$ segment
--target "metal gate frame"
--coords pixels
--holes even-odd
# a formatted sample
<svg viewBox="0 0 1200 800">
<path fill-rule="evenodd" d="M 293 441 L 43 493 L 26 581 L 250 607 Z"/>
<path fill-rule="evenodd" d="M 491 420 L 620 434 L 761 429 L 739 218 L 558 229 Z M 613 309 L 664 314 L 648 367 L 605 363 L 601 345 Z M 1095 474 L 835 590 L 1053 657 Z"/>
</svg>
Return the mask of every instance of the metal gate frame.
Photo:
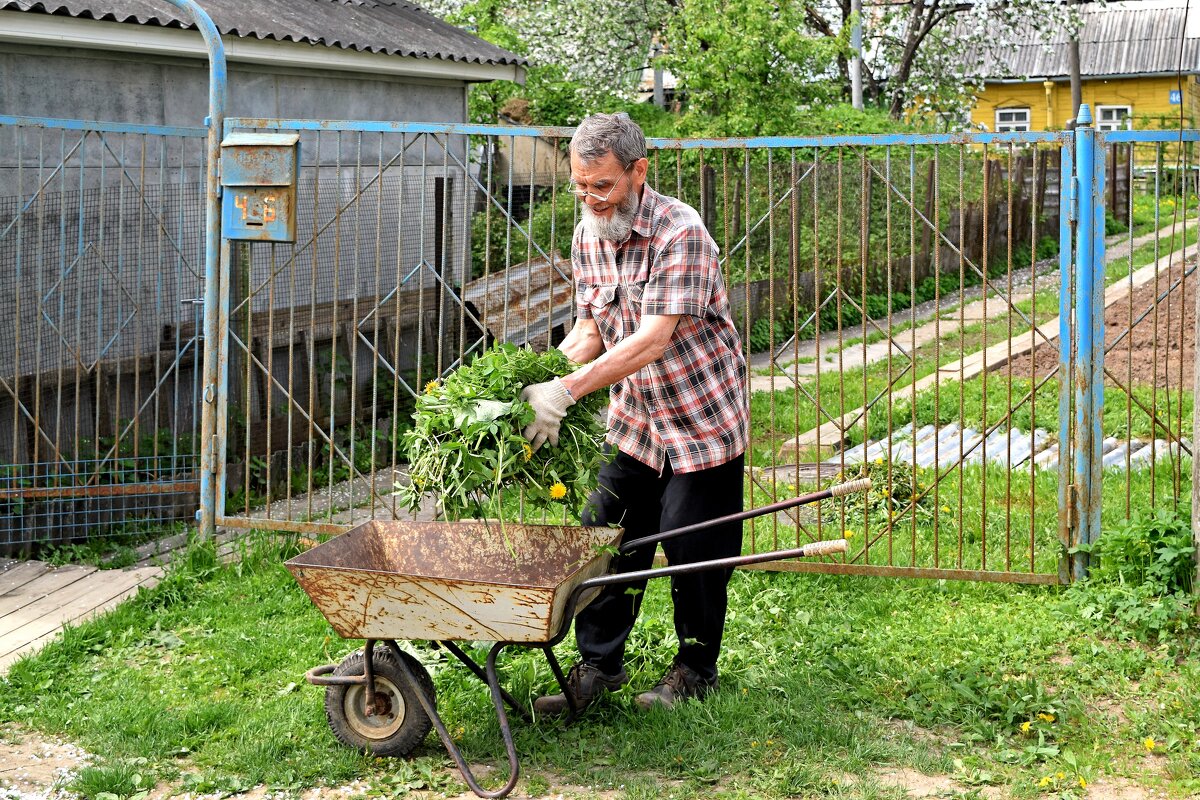
<svg viewBox="0 0 1200 800">
<path fill-rule="evenodd" d="M 1086 575 L 1087 551 L 1071 552 L 1076 546 L 1094 543 L 1100 531 L 1101 426 L 1104 382 L 1104 241 L 1106 162 L 1104 142 L 1178 141 L 1179 132 L 1125 132 L 1104 134 L 1093 129 L 1088 106 L 1082 106 L 1074 132 L 1025 132 L 1019 133 L 767 138 L 727 140 L 650 140 L 651 149 L 670 150 L 723 147 L 735 149 L 939 144 L 1054 143 L 1062 147 L 1059 241 L 1061 275 L 1070 277 L 1071 291 L 1060 292 L 1059 345 L 1059 442 L 1070 444 L 1070 457 L 1058 461 L 1059 508 L 1058 526 L 1063 555 L 1057 575 L 1033 573 L 993 573 L 973 576 L 970 571 L 897 567 L 884 570 L 850 564 L 820 564 L 815 571 L 986 579 L 1040 583 L 1068 582 Z M 220 297 L 213 361 L 218 367 L 213 396 L 205 395 L 206 431 L 213 431 L 209 477 L 215 489 L 200 512 L 203 534 L 210 536 L 217 524 L 232 523 L 240 526 L 297 530 L 296 526 L 255 519 L 252 525 L 227 518 L 223 509 L 226 442 L 222 409 L 226 408 L 231 334 L 229 323 L 230 284 L 228 242 L 222 239 L 222 266 L 206 294 Z M 384 131 L 393 133 L 501 136 L 570 136 L 570 129 L 514 128 L 482 125 L 241 119 L 225 120 L 225 132 L 237 129 Z M 312 527 L 334 533 L 338 525 Z M 1195 142 L 1198 132 L 1189 131 L 1186 140 Z M 954 246 L 943 233 L 937 232 L 947 245 Z"/>
</svg>

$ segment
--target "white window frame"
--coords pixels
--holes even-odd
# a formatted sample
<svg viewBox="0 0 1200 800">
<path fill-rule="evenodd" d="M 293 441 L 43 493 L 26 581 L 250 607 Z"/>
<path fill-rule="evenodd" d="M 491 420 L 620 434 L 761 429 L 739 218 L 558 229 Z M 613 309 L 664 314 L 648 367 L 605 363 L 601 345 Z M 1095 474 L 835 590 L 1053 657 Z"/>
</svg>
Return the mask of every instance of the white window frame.
<svg viewBox="0 0 1200 800">
<path fill-rule="evenodd" d="M 1132 106 L 1125 104 L 1110 104 L 1106 105 L 1097 105 L 1096 112 L 1096 129 L 1104 131 L 1113 131 L 1131 129 L 1132 125 Z M 1105 119 L 1105 113 L 1114 111 L 1123 111 L 1125 116 L 1115 119 Z"/>
<path fill-rule="evenodd" d="M 995 109 L 995 132 L 1022 132 L 1031 130 L 1031 107 L 1005 107 Z M 1015 115 L 1022 112 L 1024 116 L 1024 121 L 1015 118 L 1002 121 L 1001 114 Z"/>
</svg>

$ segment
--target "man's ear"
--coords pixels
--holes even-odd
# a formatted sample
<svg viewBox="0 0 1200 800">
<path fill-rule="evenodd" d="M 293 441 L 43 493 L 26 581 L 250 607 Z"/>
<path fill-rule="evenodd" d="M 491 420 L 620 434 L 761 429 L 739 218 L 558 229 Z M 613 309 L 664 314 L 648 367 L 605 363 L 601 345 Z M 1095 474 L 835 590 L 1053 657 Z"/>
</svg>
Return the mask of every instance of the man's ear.
<svg viewBox="0 0 1200 800">
<path fill-rule="evenodd" d="M 648 158 L 644 157 L 634 162 L 631 171 L 636 182 L 640 184 L 644 184 L 648 173 Z"/>
</svg>

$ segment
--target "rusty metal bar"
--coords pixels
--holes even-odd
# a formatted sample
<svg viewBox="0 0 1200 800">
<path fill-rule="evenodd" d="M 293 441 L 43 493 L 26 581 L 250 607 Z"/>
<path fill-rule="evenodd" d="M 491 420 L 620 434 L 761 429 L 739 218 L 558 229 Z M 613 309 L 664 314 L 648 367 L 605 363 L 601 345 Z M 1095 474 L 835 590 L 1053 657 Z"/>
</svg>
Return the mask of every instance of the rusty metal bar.
<svg viewBox="0 0 1200 800">
<path fill-rule="evenodd" d="M 86 497 L 91 498 L 193 493 L 199 491 L 200 485 L 197 481 L 183 482 L 141 483 L 88 486 L 36 487 L 16 489 L 0 488 L 0 498 L 36 499 Z"/>
</svg>

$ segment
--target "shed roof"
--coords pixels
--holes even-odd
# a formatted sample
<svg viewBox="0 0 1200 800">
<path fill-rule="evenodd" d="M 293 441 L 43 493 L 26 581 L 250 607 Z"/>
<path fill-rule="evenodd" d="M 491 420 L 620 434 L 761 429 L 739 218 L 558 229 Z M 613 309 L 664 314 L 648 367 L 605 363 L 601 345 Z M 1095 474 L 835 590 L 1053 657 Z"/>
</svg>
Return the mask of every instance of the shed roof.
<svg viewBox="0 0 1200 800">
<path fill-rule="evenodd" d="M 1184 0 L 1124 0 L 1105 4 L 1090 3 L 1081 7 L 1083 25 L 1079 35 L 1080 71 L 1082 75 L 1092 77 L 1129 75 L 1174 74 L 1181 69 L 1184 74 L 1200 73 L 1200 2 L 1188 3 Z M 1067 75 L 1067 31 L 1060 31 L 1044 44 L 1031 34 L 1013 48 L 996 48 L 982 57 L 982 72 L 990 81 L 1011 78 L 1053 78 Z"/>
<path fill-rule="evenodd" d="M 445 22 L 416 5 L 400 0 L 199 0 L 223 36 L 287 41 L 385 55 L 502 66 L 524 66 L 525 59 Z M 170 4 L 153 0 L 0 0 L 0 11 L 21 11 L 111 22 L 194 29 L 191 18 Z"/>
</svg>

